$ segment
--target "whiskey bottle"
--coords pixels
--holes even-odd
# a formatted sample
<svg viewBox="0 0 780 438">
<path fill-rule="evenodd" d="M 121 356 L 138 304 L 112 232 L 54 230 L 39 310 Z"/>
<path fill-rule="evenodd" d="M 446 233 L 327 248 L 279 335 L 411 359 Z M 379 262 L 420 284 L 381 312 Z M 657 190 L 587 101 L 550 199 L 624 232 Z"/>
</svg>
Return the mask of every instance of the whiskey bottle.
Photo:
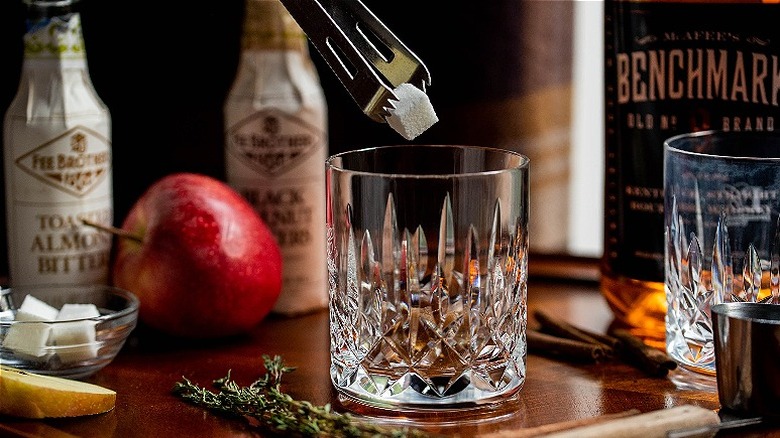
<svg viewBox="0 0 780 438">
<path fill-rule="evenodd" d="M 606 0 L 605 5 L 605 139 L 606 155 L 604 244 L 601 289 L 618 320 L 631 326 L 636 333 L 650 341 L 663 342 L 666 301 L 664 289 L 663 140 L 679 133 L 709 130 L 738 131 L 773 131 L 780 120 L 780 29 L 776 24 L 780 14 L 780 5 L 751 1 L 717 1 L 686 0 L 670 1 Z"/>
<path fill-rule="evenodd" d="M 75 7 L 76 0 L 25 0 L 28 13 L 20 84 L 16 95 L 6 112 L 4 120 L 4 166 L 8 240 L 9 278 L 11 285 L 44 284 L 91 284 L 108 282 L 111 235 L 82 223 L 84 219 L 103 225 L 111 225 L 113 218 L 111 137 L 110 113 L 95 91 L 89 75 L 80 16 Z"/>
<path fill-rule="evenodd" d="M 325 239 L 325 161 L 327 154 L 327 106 L 317 73 L 308 51 L 308 40 L 301 29 L 278 0 L 247 0 L 240 58 L 237 74 L 224 106 L 226 175 L 227 182 L 250 202 L 273 232 L 281 248 L 283 257 L 283 289 L 274 309 L 276 313 L 291 315 L 308 312 L 327 307 L 328 295 L 326 280 Z"/>
</svg>

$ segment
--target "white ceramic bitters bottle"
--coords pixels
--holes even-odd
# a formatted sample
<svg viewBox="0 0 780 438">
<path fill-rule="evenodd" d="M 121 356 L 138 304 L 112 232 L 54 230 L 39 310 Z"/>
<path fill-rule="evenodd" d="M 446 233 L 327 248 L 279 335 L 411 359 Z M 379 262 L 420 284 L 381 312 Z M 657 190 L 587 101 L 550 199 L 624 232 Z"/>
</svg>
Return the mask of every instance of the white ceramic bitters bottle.
<svg viewBox="0 0 780 438">
<path fill-rule="evenodd" d="M 37 284 L 104 284 L 108 282 L 111 235 L 83 224 L 83 219 L 110 226 L 113 220 L 111 136 L 110 113 L 95 91 L 89 76 L 79 13 L 73 10 L 74 0 L 45 1 L 26 0 L 28 12 L 27 29 L 24 39 L 24 57 L 20 83 L 17 94 L 6 112 L 4 122 L 4 159 L 10 282 L 14 285 Z"/>
<path fill-rule="evenodd" d="M 224 106 L 226 138 L 225 150 L 227 182 L 249 200 L 274 233 L 283 253 L 283 290 L 273 311 L 287 315 L 302 314 L 327 307 L 325 244 L 325 161 L 327 154 L 327 106 L 316 70 L 309 56 L 306 36 L 278 0 L 247 0 L 240 61 L 237 74 Z"/>
</svg>

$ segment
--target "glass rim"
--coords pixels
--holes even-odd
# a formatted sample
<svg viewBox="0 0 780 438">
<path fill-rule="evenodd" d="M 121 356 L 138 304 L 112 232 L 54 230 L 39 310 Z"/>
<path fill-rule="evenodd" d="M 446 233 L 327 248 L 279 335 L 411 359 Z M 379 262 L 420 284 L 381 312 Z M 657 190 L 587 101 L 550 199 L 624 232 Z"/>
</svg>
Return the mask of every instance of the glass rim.
<svg viewBox="0 0 780 438">
<path fill-rule="evenodd" d="M 711 312 L 716 315 L 729 319 L 759 324 L 764 324 L 776 326 L 780 324 L 780 309 L 774 305 L 754 302 L 724 302 L 712 305 Z"/>
<path fill-rule="evenodd" d="M 134 313 L 140 309 L 140 299 L 131 291 L 111 285 L 97 284 L 29 284 L 27 285 L 21 285 L 5 287 L 0 287 L 0 297 L 4 297 L 16 292 L 30 294 L 36 291 L 56 291 L 60 290 L 82 292 L 90 292 L 101 291 L 116 295 L 121 297 L 127 301 L 125 307 L 107 314 L 103 314 L 96 317 L 86 317 L 67 320 L 48 321 L 47 323 L 61 323 L 84 320 L 101 321 L 113 321 Z M 10 326 L 8 325 L 28 322 L 42 322 L 40 321 L 26 321 L 0 320 L 0 326 Z"/>
<path fill-rule="evenodd" d="M 734 131 L 712 130 L 699 131 L 684 133 L 672 136 L 663 140 L 664 153 L 670 153 L 687 156 L 717 159 L 727 161 L 750 161 L 773 162 L 780 162 L 780 153 L 774 157 L 767 156 L 743 155 L 732 155 L 693 151 L 679 145 L 684 144 L 693 145 L 695 140 L 707 138 L 720 139 L 732 137 L 760 137 L 766 139 L 776 139 L 780 142 L 780 132 L 776 131 Z"/>
<path fill-rule="evenodd" d="M 359 175 L 382 177 L 417 179 L 426 178 L 437 178 L 485 176 L 499 174 L 511 171 L 525 171 L 529 169 L 530 161 L 529 157 L 516 151 L 494 147 L 470 145 L 426 144 L 398 144 L 394 145 L 388 145 L 374 146 L 342 152 L 329 156 L 326 160 L 326 167 L 331 170 Z M 498 169 L 443 174 L 427 173 L 402 173 L 382 172 L 350 169 L 334 164 L 334 160 L 351 155 L 364 154 L 369 152 L 404 148 L 410 149 L 433 148 L 480 151 L 489 152 L 516 158 L 518 161 L 516 165 Z"/>
</svg>

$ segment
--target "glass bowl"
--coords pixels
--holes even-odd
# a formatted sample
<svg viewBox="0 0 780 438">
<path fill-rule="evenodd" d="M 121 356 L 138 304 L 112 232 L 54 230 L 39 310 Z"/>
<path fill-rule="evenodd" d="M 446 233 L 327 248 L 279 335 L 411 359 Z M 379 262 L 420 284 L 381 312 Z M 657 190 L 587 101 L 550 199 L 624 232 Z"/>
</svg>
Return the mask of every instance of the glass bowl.
<svg viewBox="0 0 780 438">
<path fill-rule="evenodd" d="M 100 285 L 48 285 L 44 286 L 17 286 L 0 290 L 0 364 L 40 374 L 77 379 L 86 377 L 101 369 L 113 360 L 136 325 L 140 300 L 132 293 L 115 287 Z M 71 318 L 60 311 L 57 321 L 46 317 L 41 320 L 15 320 L 18 311 L 28 294 L 59 311 L 64 304 L 95 305 L 91 306 L 70 306 L 69 309 L 89 307 L 94 316 Z"/>
</svg>

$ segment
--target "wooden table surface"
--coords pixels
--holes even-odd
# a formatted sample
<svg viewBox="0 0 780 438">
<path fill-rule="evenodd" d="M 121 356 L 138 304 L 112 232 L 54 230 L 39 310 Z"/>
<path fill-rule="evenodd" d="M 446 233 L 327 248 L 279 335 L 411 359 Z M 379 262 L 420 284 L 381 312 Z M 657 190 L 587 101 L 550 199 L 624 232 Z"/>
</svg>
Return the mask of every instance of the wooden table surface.
<svg viewBox="0 0 780 438">
<path fill-rule="evenodd" d="M 0 417 L 0 436 L 59 437 L 75 436 L 102 437 L 238 437 L 263 435 L 240 420 L 222 418 L 185 403 L 170 393 L 174 383 L 184 377 L 202 385 L 224 376 L 229 369 L 233 378 L 241 384 L 249 384 L 263 373 L 261 354 L 281 355 L 287 364 L 298 368 L 286 377 L 283 389 L 294 397 L 322 405 L 330 402 L 338 410 L 343 409 L 329 379 L 329 348 L 327 311 L 294 318 L 270 317 L 248 335 L 227 340 L 190 342 L 160 336 L 138 326 L 114 362 L 87 380 L 117 391 L 116 408 L 107 414 L 66 420 L 32 421 Z M 644 412 L 688 403 L 718 411 L 719 405 L 715 388 L 691 384 L 696 376 L 677 370 L 666 378 L 651 378 L 632 367 L 621 363 L 593 364 L 572 364 L 531 353 L 527 359 L 527 379 L 518 399 L 505 404 L 495 413 L 479 416 L 479 422 L 467 416 L 457 425 L 423 425 L 427 430 L 448 435 L 473 436 L 501 431 L 509 431 L 635 409 Z M 604 332 L 612 321 L 613 316 L 594 282 L 552 280 L 533 276 L 529 284 L 529 316 L 537 308 L 591 330 Z M 780 436 L 780 428 L 743 431 L 738 436 Z"/>
</svg>

